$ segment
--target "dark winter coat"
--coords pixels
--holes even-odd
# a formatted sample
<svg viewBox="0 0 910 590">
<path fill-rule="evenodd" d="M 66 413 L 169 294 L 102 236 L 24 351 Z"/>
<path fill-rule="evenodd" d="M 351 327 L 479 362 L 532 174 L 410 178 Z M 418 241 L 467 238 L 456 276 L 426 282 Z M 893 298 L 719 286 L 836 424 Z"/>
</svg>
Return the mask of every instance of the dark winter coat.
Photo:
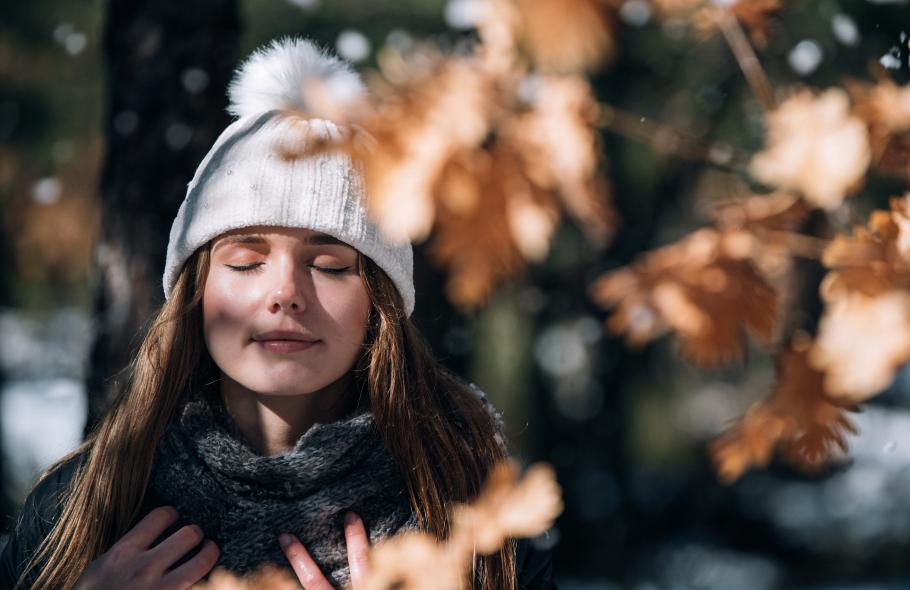
<svg viewBox="0 0 910 590">
<path fill-rule="evenodd" d="M 11 590 L 27 562 L 40 543 L 49 533 L 60 512 L 59 498 L 70 484 L 78 462 L 71 459 L 37 486 L 27 498 L 21 510 L 17 523 L 0 555 L 0 590 Z M 517 558 L 518 588 L 530 590 L 557 590 L 553 577 L 552 564 L 549 552 L 536 549 L 530 541 L 522 540 L 518 544 Z M 148 494 L 139 519 L 161 503 Z M 177 529 L 176 524 L 171 531 L 166 531 L 165 536 Z"/>
</svg>

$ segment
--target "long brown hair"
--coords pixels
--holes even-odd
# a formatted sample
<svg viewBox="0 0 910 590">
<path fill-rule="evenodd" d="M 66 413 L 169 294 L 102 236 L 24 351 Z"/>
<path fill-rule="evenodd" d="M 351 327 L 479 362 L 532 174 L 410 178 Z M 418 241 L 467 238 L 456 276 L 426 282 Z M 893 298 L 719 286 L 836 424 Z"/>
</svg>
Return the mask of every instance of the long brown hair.
<svg viewBox="0 0 910 590">
<path fill-rule="evenodd" d="M 170 296 L 151 321 L 146 335 L 126 370 L 124 387 L 109 411 L 81 445 L 44 472 L 35 487 L 64 463 L 85 454 L 62 501 L 60 516 L 23 571 L 16 588 L 24 588 L 31 571 L 39 572 L 31 590 L 69 589 L 88 566 L 129 530 L 138 517 L 151 474 L 154 451 L 186 390 L 212 378 L 215 366 L 205 347 L 202 328 L 202 297 L 210 260 L 210 243 L 196 251 L 184 266 Z M 495 424 L 481 401 L 467 386 L 435 360 L 413 323 L 404 313 L 401 297 L 388 276 L 368 258 L 360 255 L 360 274 L 372 302 L 364 353 L 352 369 L 358 389 L 367 394 L 382 439 L 406 480 L 411 505 L 422 529 L 443 540 L 449 532 L 448 512 L 453 503 L 468 501 L 475 497 L 492 464 L 506 456 L 506 451 L 497 441 Z M 483 590 L 513 590 L 516 586 L 514 542 L 497 553 L 475 559 L 472 588 Z"/>
</svg>

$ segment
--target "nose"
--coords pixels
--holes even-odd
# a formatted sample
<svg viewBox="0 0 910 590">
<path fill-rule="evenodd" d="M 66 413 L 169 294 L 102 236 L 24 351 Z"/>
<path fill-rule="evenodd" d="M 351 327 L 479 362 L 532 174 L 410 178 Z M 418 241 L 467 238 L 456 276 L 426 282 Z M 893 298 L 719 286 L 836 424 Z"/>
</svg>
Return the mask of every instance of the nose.
<svg viewBox="0 0 910 590">
<path fill-rule="evenodd" d="M 295 266 L 293 263 L 285 265 L 270 295 L 269 299 L 268 308 L 270 312 L 275 313 L 283 310 L 287 312 L 302 312 L 306 307 L 305 296 L 295 272 Z"/>
</svg>

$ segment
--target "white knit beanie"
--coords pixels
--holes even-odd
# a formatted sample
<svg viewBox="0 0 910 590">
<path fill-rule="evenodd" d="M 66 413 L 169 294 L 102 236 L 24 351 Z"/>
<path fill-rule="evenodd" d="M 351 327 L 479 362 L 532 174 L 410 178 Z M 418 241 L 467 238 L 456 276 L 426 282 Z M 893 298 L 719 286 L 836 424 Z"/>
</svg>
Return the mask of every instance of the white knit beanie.
<svg viewBox="0 0 910 590">
<path fill-rule="evenodd" d="M 275 41 L 253 53 L 238 70 L 229 88 L 230 113 L 240 117 L 223 131 L 197 169 L 171 228 L 163 280 L 165 295 L 168 299 L 183 265 L 196 249 L 228 230 L 257 225 L 304 228 L 334 236 L 373 260 L 391 278 L 402 298 L 408 317 L 414 309 L 413 264 L 411 243 L 393 243 L 382 235 L 365 211 L 363 178 L 350 156 L 332 149 L 298 157 L 284 157 L 288 146 L 300 147 L 301 141 L 337 139 L 342 135 L 338 125 L 324 118 L 301 119 L 299 111 L 308 112 L 305 89 L 315 81 L 341 101 L 361 97 L 365 91 L 357 74 L 345 63 L 322 52 L 308 40 L 288 38 Z"/>
</svg>

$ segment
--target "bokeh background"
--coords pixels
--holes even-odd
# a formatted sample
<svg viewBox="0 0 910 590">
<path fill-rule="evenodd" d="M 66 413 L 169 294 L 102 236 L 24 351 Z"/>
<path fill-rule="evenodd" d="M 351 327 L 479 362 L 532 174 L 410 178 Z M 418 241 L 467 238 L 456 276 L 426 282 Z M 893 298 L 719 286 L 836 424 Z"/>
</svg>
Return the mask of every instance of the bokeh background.
<svg viewBox="0 0 910 590">
<path fill-rule="evenodd" d="M 537 542 L 552 548 L 561 588 L 841 589 L 910 588 L 910 373 L 902 370 L 889 390 L 864 406 L 847 454 L 821 473 L 807 475 L 779 463 L 749 473 L 731 486 L 718 483 L 705 445 L 774 383 L 774 365 L 765 351 L 751 347 L 742 361 L 724 369 L 704 370 L 683 363 L 668 339 L 634 351 L 603 330 L 605 313 L 591 302 L 586 289 L 601 272 L 628 263 L 641 252 L 675 240 L 705 222 L 704 199 L 725 191 L 725 178 L 704 163 L 664 152 L 627 134 L 603 132 L 604 161 L 620 223 L 608 248 L 594 248 L 570 221 L 558 226 L 548 256 L 473 312 L 457 311 L 444 296 L 442 274 L 417 247 L 415 319 L 439 358 L 483 388 L 503 413 L 514 454 L 525 463 L 542 460 L 555 465 L 567 506 L 552 533 Z M 8 532 L 19 504 L 40 470 L 77 444 L 118 383 L 118 373 L 150 313 L 162 300 L 159 278 L 170 224 L 197 163 L 227 122 L 224 90 L 233 67 L 254 48 L 282 34 L 304 35 L 368 70 L 385 48 L 406 48 L 424 38 L 451 49 L 471 40 L 472 0 L 109 0 L 32 0 L 0 3 L 0 455 L 2 459 L 2 530 Z M 645 0 L 619 2 L 615 58 L 591 78 L 598 99 L 628 113 L 753 151 L 762 144 L 763 114 L 721 36 L 692 36 L 680 22 L 654 19 Z M 841 85 L 848 78 L 870 79 L 875 64 L 901 85 L 910 80 L 910 4 L 897 0 L 797 0 L 785 3 L 759 56 L 773 84 Z M 853 203 L 859 213 L 886 206 L 888 197 L 907 191 L 905 182 L 872 176 Z"/>
</svg>

